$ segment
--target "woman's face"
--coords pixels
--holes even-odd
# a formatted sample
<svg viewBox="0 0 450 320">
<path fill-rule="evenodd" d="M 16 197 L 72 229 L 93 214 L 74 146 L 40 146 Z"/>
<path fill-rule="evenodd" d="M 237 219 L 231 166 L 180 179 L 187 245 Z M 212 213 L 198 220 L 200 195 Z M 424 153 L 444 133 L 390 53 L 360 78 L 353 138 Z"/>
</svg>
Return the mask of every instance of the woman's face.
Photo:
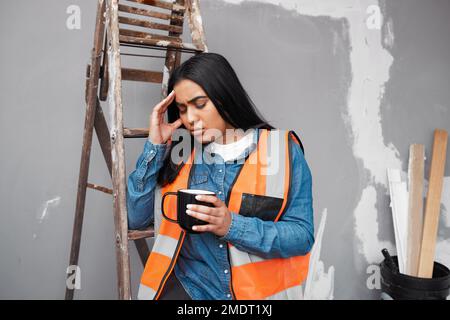
<svg viewBox="0 0 450 320">
<path fill-rule="evenodd" d="M 179 111 L 180 117 L 184 125 L 199 142 L 206 143 L 216 140 L 221 136 L 225 136 L 226 129 L 233 129 L 233 127 L 223 119 L 212 102 L 201 87 L 193 81 L 184 79 L 180 81 L 174 86 L 175 94 L 175 102 Z"/>
</svg>

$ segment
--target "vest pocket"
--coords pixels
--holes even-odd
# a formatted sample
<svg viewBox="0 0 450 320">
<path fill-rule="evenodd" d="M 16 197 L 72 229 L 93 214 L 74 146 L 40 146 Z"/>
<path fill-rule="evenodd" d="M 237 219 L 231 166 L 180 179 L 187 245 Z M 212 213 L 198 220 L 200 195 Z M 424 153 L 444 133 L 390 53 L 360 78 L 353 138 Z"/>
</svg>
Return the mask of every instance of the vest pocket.
<svg viewBox="0 0 450 320">
<path fill-rule="evenodd" d="M 283 198 L 272 197 L 252 194 L 247 193 L 243 193 L 242 196 L 240 209 L 239 214 L 250 217 L 257 217 L 263 220 L 268 221 L 274 221 L 276 218 L 282 207 L 283 202 Z"/>
</svg>

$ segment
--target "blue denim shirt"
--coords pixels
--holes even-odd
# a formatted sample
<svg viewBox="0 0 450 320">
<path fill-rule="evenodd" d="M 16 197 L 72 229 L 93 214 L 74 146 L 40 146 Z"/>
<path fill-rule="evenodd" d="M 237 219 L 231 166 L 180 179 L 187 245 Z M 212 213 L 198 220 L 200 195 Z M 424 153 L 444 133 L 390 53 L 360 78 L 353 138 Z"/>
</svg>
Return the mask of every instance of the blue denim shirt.
<svg viewBox="0 0 450 320">
<path fill-rule="evenodd" d="M 232 213 L 232 220 L 228 233 L 222 238 L 211 233 L 187 234 L 174 269 L 176 276 L 193 300 L 232 300 L 230 289 L 230 264 L 227 251 L 227 241 L 240 250 L 266 258 L 283 258 L 306 254 L 311 250 L 314 240 L 312 185 L 311 173 L 300 147 L 290 139 L 292 163 L 292 187 L 289 194 L 289 204 L 279 222 L 265 221 L 255 217 L 248 217 Z M 144 150 L 137 160 L 136 169 L 129 175 L 127 193 L 128 221 L 129 229 L 139 229 L 147 227 L 154 219 L 154 193 L 158 171 L 161 169 L 167 148 L 167 144 L 152 144 L 148 139 L 144 146 Z M 219 155 L 215 155 L 213 163 L 205 161 L 194 166 L 189 188 L 214 191 L 223 202 L 239 169 L 243 165 L 241 161 L 224 161 Z M 239 158 L 244 157 L 255 148 L 258 136 L 254 134 L 254 143 Z M 195 156 L 203 156 L 200 151 Z"/>
</svg>

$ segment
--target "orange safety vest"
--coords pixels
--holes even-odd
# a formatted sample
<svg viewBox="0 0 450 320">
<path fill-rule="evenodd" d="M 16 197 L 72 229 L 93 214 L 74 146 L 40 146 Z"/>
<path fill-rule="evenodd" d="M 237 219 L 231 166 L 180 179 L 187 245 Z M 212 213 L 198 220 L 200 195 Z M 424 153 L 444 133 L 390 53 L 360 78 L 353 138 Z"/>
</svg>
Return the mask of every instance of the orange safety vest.
<svg viewBox="0 0 450 320">
<path fill-rule="evenodd" d="M 246 159 L 232 186 L 226 203 L 230 211 L 239 214 L 256 217 L 266 220 L 277 222 L 286 210 L 291 181 L 291 161 L 288 138 L 290 133 L 294 135 L 293 139 L 298 144 L 302 145 L 294 133 L 289 131 L 260 129 L 261 133 L 256 149 Z M 268 259 L 239 250 L 229 242 L 228 249 L 231 268 L 231 279 L 230 288 L 234 299 L 302 299 L 302 284 L 307 276 L 310 255 Z M 162 292 L 165 284 L 175 265 L 185 237 L 186 233 L 179 225 L 163 218 L 158 234 L 142 275 L 137 299 L 158 299 Z M 162 188 L 162 193 L 188 188 L 190 173 L 195 155 L 193 150 L 187 162 L 183 166 L 175 180 L 171 183 Z M 170 218 L 175 219 L 177 210 L 176 197 L 168 197 L 165 202 L 164 210 Z M 268 158 L 269 154 L 278 156 L 278 162 L 273 158 Z"/>
</svg>

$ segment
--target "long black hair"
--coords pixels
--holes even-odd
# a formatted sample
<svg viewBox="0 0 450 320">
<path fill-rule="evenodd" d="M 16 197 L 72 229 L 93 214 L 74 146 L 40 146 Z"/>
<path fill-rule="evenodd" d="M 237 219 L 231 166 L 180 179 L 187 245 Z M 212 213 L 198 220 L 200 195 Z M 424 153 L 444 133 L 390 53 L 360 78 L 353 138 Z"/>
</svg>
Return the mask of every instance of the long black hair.
<svg viewBox="0 0 450 320">
<path fill-rule="evenodd" d="M 245 131 L 251 128 L 257 128 L 274 129 L 259 113 L 254 104 L 243 87 L 231 65 L 222 55 L 215 53 L 199 53 L 186 61 L 174 70 L 170 77 L 168 84 L 168 92 L 171 92 L 176 84 L 182 80 L 191 80 L 201 87 L 214 105 L 222 118 L 236 129 L 242 129 Z M 172 162 L 171 152 L 174 147 L 183 140 L 172 142 L 168 151 L 169 156 L 165 158 L 163 166 L 158 175 L 157 182 L 162 186 L 174 181 L 180 170 L 183 165 Z M 168 108 L 168 120 L 170 124 L 180 118 L 178 109 L 174 100 Z M 194 144 L 191 138 L 191 152 Z M 180 128 L 184 128 L 183 124 Z"/>
</svg>

